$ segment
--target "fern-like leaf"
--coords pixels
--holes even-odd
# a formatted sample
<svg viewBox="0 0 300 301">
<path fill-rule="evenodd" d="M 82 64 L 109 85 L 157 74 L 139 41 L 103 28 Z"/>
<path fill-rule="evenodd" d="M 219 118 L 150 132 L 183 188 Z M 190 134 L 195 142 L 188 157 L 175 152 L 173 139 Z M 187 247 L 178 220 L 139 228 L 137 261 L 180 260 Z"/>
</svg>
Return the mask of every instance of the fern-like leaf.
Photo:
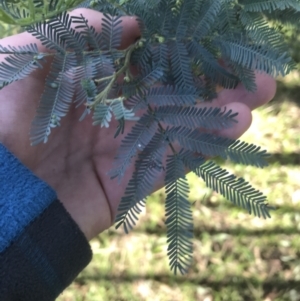
<svg viewBox="0 0 300 301">
<path fill-rule="evenodd" d="M 192 130 L 185 128 L 174 127 L 174 128 L 169 129 L 167 134 L 171 142 L 178 141 L 183 148 L 193 151 L 205 156 L 220 156 L 225 159 L 228 158 L 237 163 L 246 164 L 261 167 L 267 166 L 266 157 L 267 159 L 268 155 L 265 151 L 260 150 L 260 147 L 237 140 L 216 136 L 208 133 L 202 133 L 197 130 Z"/>
<path fill-rule="evenodd" d="M 170 56 L 170 52 L 169 47 L 167 43 L 162 43 L 153 49 L 152 50 L 152 60 L 154 65 L 155 63 L 155 66 L 160 67 L 163 71 L 163 75 L 161 79 L 162 83 L 168 84 L 168 76 L 170 72 L 170 62 L 169 58 Z"/>
<path fill-rule="evenodd" d="M 291 26 L 294 28 L 299 28 L 300 24 L 300 12 L 296 11 L 292 9 L 285 9 L 287 10 L 280 11 L 276 11 L 264 13 L 264 14 L 268 19 L 269 20 L 273 21 L 286 25 Z"/>
<path fill-rule="evenodd" d="M 111 105 L 112 111 L 117 121 L 118 120 L 122 119 L 127 120 L 136 121 L 140 118 L 136 116 L 132 110 L 128 109 L 125 107 L 123 102 L 122 99 L 117 99 L 111 103 Z"/>
<path fill-rule="evenodd" d="M 220 34 L 221 35 L 231 35 L 241 31 L 242 29 L 237 19 L 237 15 L 240 8 L 238 5 L 236 5 L 235 1 L 222 1 L 222 3 L 220 11 L 218 16 L 218 20 L 217 27 Z"/>
<path fill-rule="evenodd" d="M 123 95 L 129 97 L 133 95 L 140 94 L 144 94 L 146 90 L 153 86 L 156 83 L 162 78 L 163 74 L 163 70 L 159 67 L 152 69 L 149 65 L 147 69 L 147 66 L 140 75 L 128 83 L 126 83 L 119 87 L 119 90 L 121 90 Z"/>
<path fill-rule="evenodd" d="M 283 10 L 291 8 L 297 11 L 300 11 L 300 5 L 299 1 L 295 0 L 241 0 L 239 1 L 245 11 L 256 12 L 260 12 L 264 11 L 271 12 L 277 10 Z"/>
<path fill-rule="evenodd" d="M 9 84 L 15 81 L 17 81 L 27 77 L 33 71 L 38 68 L 42 68 L 41 62 L 43 61 L 45 55 L 39 53 L 36 45 L 31 44 L 29 47 L 15 49 L 8 47 L 9 48 L 1 47 L 0 52 L 7 54 L 11 53 L 13 50 L 14 54 L 7 56 L 4 61 L 0 63 L 0 89 Z"/>
<path fill-rule="evenodd" d="M 193 33 L 192 37 L 198 41 L 202 39 L 204 37 L 209 34 L 209 33 L 212 29 L 217 24 L 216 20 L 220 11 L 222 2 L 221 0 L 216 0 L 212 1 L 208 0 L 204 0 L 202 5 L 201 8 L 201 14 L 198 18 L 199 21 Z"/>
<path fill-rule="evenodd" d="M 141 70 L 141 72 L 151 66 L 152 56 L 152 48 L 150 43 L 143 43 L 145 44 L 141 47 L 140 47 L 135 51 L 133 53 L 131 57 L 131 63 L 138 66 L 139 70 Z"/>
<path fill-rule="evenodd" d="M 186 273 L 191 264 L 193 249 L 192 243 L 193 233 L 193 221 L 190 203 L 188 202 L 189 186 L 185 176 L 184 164 L 179 154 L 177 155 L 169 156 L 167 160 L 165 181 L 166 191 L 166 199 L 165 208 L 167 232 L 168 252 L 169 262 L 171 270 L 176 274 L 178 270 L 182 274 Z"/>
<path fill-rule="evenodd" d="M 226 112 L 226 110 L 223 111 L 219 108 L 198 108 L 194 107 L 166 106 L 160 106 L 159 108 L 155 108 L 154 113 L 156 117 L 159 121 L 164 122 L 171 125 L 179 126 L 183 126 L 192 129 L 198 128 L 209 129 L 222 129 L 231 127 L 238 122 L 233 118 L 237 116 L 237 113 L 234 113 L 230 110 Z"/>
<path fill-rule="evenodd" d="M 190 55 L 194 58 L 195 64 L 199 66 L 202 74 L 205 74 L 206 78 L 211 78 L 215 83 L 220 85 L 227 89 L 231 89 L 236 87 L 238 83 L 239 79 L 238 77 L 228 71 L 223 67 L 220 64 L 211 52 L 202 45 L 194 41 L 189 44 L 188 48 Z"/>
<path fill-rule="evenodd" d="M 153 21 L 157 24 L 154 28 L 159 28 L 158 32 L 163 36 L 168 35 L 171 30 L 173 29 L 172 26 L 172 22 L 171 22 L 173 14 L 172 12 L 172 8 L 174 8 L 175 2 L 174 0 L 163 0 L 165 1 L 160 1 L 160 6 L 159 8 L 160 10 L 157 15 L 157 19 L 154 21 L 153 19 L 152 22 L 153 24 Z"/>
<path fill-rule="evenodd" d="M 79 88 L 83 95 L 82 99 L 80 104 L 75 107 L 77 107 L 84 101 L 86 101 L 87 106 L 86 106 L 84 111 L 79 120 L 80 121 L 82 121 L 85 117 L 86 115 L 91 113 L 91 110 L 89 106 L 87 105 L 93 102 L 96 95 L 97 90 L 94 81 L 93 81 L 89 79 L 82 79 L 81 82 L 80 88 Z M 78 97 L 78 93 L 76 96 Z"/>
<path fill-rule="evenodd" d="M 140 118 L 132 128 L 130 133 L 128 133 L 122 141 L 117 157 L 115 158 L 114 167 L 108 174 L 110 175 L 112 179 L 117 177 L 120 181 L 131 162 L 132 158 L 136 156 L 137 152 L 143 150 L 147 145 L 154 135 L 158 126 L 152 115 L 146 114 Z"/>
<path fill-rule="evenodd" d="M 78 108 L 83 102 L 92 101 L 96 95 L 97 89 L 95 84 L 92 79 L 96 77 L 97 71 L 97 65 L 93 59 L 86 57 L 84 57 L 81 65 L 74 68 L 73 71 L 74 76 L 73 77 L 74 85 L 77 87 L 74 102 Z"/>
<path fill-rule="evenodd" d="M 179 86 L 180 87 L 186 87 L 186 88 L 194 86 L 194 84 L 191 67 L 191 62 L 189 58 L 188 52 L 184 43 L 180 42 L 175 42 L 173 43 L 172 43 L 170 48 L 171 56 L 171 64 L 172 76 L 173 74 L 175 80 L 175 84 Z"/>
<path fill-rule="evenodd" d="M 137 121 L 139 118 L 137 117 L 132 109 L 127 109 L 124 105 L 122 97 L 121 99 L 115 99 L 111 104 L 111 108 L 114 115 L 117 121 L 119 122 L 115 136 L 116 138 L 119 134 L 123 134 L 124 133 L 125 125 L 125 120 Z"/>
<path fill-rule="evenodd" d="M 250 70 L 234 62 L 232 62 L 231 61 L 230 66 L 235 74 L 236 74 L 241 82 L 248 91 L 255 92 L 257 88 L 256 83 L 256 76 L 254 71 L 252 70 Z"/>
<path fill-rule="evenodd" d="M 116 14 L 116 10 L 120 16 L 124 14 L 124 11 L 120 9 L 116 9 L 116 6 L 117 2 L 113 3 L 111 3 L 106 0 L 85 0 L 76 7 L 77 8 L 88 8 L 104 13 L 112 15 Z"/>
<path fill-rule="evenodd" d="M 240 65 L 252 70 L 260 70 L 274 76 L 281 75 L 279 74 L 285 75 L 290 72 L 290 68 L 291 58 L 287 52 L 279 53 L 273 49 L 263 45 L 257 45 L 249 43 L 242 37 L 236 38 L 229 38 L 228 39 L 218 38 L 215 40 L 216 44 L 220 46 L 223 56 Z"/>
<path fill-rule="evenodd" d="M 67 12 L 62 14 L 55 17 L 47 22 L 43 22 L 27 27 L 27 31 L 35 37 L 40 40 L 43 45 L 49 49 L 51 49 L 61 53 L 65 53 L 67 49 L 71 49 L 77 53 L 81 53 L 85 49 L 87 45 L 85 40 L 83 36 L 80 32 L 76 32 L 72 27 L 72 19 Z"/>
<path fill-rule="evenodd" d="M 74 89 L 72 77 L 72 73 L 70 74 L 69 70 L 72 70 L 76 61 L 75 54 L 70 54 L 68 55 L 56 55 L 53 61 L 51 71 L 47 77 L 45 90 L 42 96 L 37 112 L 36 116 L 32 123 L 30 134 L 31 144 L 35 145 L 41 142 L 46 143 L 51 132 L 51 128 L 55 127 L 60 125 L 60 119 L 68 113 L 74 94 Z"/>
<path fill-rule="evenodd" d="M 249 214 L 253 214 L 256 216 L 266 218 L 270 217 L 269 211 L 275 208 L 269 206 L 266 202 L 266 197 L 260 192 L 254 188 L 247 182 L 243 179 L 231 174 L 227 170 L 222 169 L 213 162 L 208 162 L 205 164 L 203 164 L 193 171 L 199 176 L 202 177 L 208 187 L 219 193 L 234 204 L 243 208 L 247 210 Z"/>
<path fill-rule="evenodd" d="M 288 50 L 285 44 L 284 45 L 284 40 L 282 36 L 278 31 L 273 28 L 271 28 L 268 22 L 265 18 L 261 13 L 252 13 L 245 11 L 241 11 L 240 16 L 240 20 L 244 26 L 247 32 L 247 35 L 257 44 L 261 44 L 266 45 L 275 49 L 280 52 L 287 52 Z"/>
<path fill-rule="evenodd" d="M 179 88 L 178 86 L 168 85 L 167 86 L 153 87 L 147 91 L 147 93 L 145 96 L 146 103 L 152 105 L 162 105 L 160 106 L 169 105 L 195 105 L 197 96 L 195 88 Z"/>
<path fill-rule="evenodd" d="M 135 220 L 138 220 L 138 215 L 141 211 L 140 206 L 144 206 L 146 197 L 151 193 L 158 178 L 163 168 L 161 164 L 165 152 L 168 145 L 163 134 L 160 132 L 157 132 L 146 147 L 139 155 L 139 157 L 135 164 L 135 171 L 126 188 L 125 193 L 121 200 L 118 210 L 118 214 L 115 220 L 116 228 L 123 226 L 126 233 L 135 226 Z"/>
<path fill-rule="evenodd" d="M 91 26 L 88 25 L 88 21 L 81 14 L 80 18 L 79 16 L 72 16 L 72 20 L 73 24 L 79 24 L 75 26 L 76 29 L 81 31 L 81 34 L 84 38 L 87 44 L 90 49 L 97 50 L 100 52 L 100 46 L 102 42 L 103 36 L 102 37 L 102 32 L 96 32 L 95 28 Z"/>
<path fill-rule="evenodd" d="M 104 104 L 101 103 L 97 105 L 94 111 L 93 120 L 93 125 L 101 125 L 101 127 L 104 127 L 108 128 L 112 117 L 111 108 L 111 106 Z"/>
<path fill-rule="evenodd" d="M 122 27 L 121 22 L 122 24 L 121 16 L 113 16 L 106 14 L 105 14 L 103 19 L 102 22 L 102 35 L 103 37 L 101 45 L 101 49 L 109 50 L 111 53 L 119 47 L 121 43 L 122 31 Z"/>
<path fill-rule="evenodd" d="M 185 37 L 190 25 L 194 20 L 193 16 L 191 14 L 195 5 L 195 1 L 193 0 L 185 0 L 180 7 L 180 11 L 179 12 L 177 16 L 176 14 L 176 23 L 177 23 L 175 27 L 176 31 L 175 35 L 178 40 L 180 40 L 184 37 Z"/>
</svg>

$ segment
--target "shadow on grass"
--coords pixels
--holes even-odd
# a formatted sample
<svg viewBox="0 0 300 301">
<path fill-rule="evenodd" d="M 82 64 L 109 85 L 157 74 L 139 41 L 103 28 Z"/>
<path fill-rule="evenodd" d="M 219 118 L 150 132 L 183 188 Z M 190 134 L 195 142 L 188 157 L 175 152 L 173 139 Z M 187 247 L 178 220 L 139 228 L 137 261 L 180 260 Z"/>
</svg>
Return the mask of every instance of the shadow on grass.
<svg viewBox="0 0 300 301">
<path fill-rule="evenodd" d="M 203 233 L 211 235 L 224 234 L 228 234 L 234 236 L 239 236 L 244 235 L 257 237 L 258 236 L 263 236 L 267 237 L 271 235 L 299 235 L 299 229 L 296 227 L 287 227 L 283 228 L 275 227 L 271 229 L 266 228 L 260 229 L 250 229 L 241 227 L 233 228 L 235 229 L 229 228 L 215 229 L 212 225 L 212 227 L 205 225 L 201 225 L 201 227 L 194 228 L 194 236 L 197 238 L 202 237 Z M 137 229 L 133 231 L 136 233 L 149 234 L 154 234 L 158 236 L 162 236 L 166 235 L 166 228 L 160 228 L 156 227 L 155 229 L 151 228 L 144 228 L 140 230 Z"/>
<path fill-rule="evenodd" d="M 214 291 L 221 291 L 225 286 L 238 291 L 242 289 L 247 289 L 250 285 L 254 287 L 262 286 L 265 294 L 276 291 L 281 294 L 294 289 L 300 293 L 300 281 L 294 280 L 279 279 L 275 277 L 263 280 L 263 282 L 257 278 L 251 277 L 247 278 L 237 277 L 227 277 L 220 281 L 210 280 L 208 277 L 202 278 L 196 275 L 194 276 L 187 275 L 183 277 L 170 276 L 170 274 L 146 275 L 135 274 L 118 276 L 114 275 L 104 275 L 100 273 L 96 275 L 87 275 L 83 278 L 79 278 L 75 281 L 81 286 L 90 281 L 98 282 L 100 286 L 101 281 L 105 281 L 121 283 L 131 283 L 135 281 L 144 281 L 151 280 L 167 284 L 178 285 L 186 283 L 193 284 L 197 286 L 203 286 L 211 288 Z"/>
<path fill-rule="evenodd" d="M 294 153 L 271 153 L 269 158 L 268 159 L 269 164 L 279 163 L 282 165 L 300 165 L 300 153 L 292 152 Z"/>
<path fill-rule="evenodd" d="M 276 95 L 272 101 L 270 102 L 273 103 L 277 103 L 279 104 L 284 101 L 284 99 L 288 98 L 288 100 L 293 102 L 297 104 L 300 108 L 300 82 L 299 85 L 288 85 L 283 82 L 279 81 L 277 81 L 277 91 Z"/>
<path fill-rule="evenodd" d="M 204 232 L 213 235 L 224 233 L 235 236 L 245 235 L 250 236 L 263 236 L 267 237 L 271 235 L 299 235 L 299 230 L 297 225 L 288 226 L 281 224 L 272 226 L 271 228 L 259 228 L 253 229 L 240 226 L 233 228 L 229 225 L 228 228 L 225 226 L 221 229 L 216 229 L 214 225 L 200 224 L 195 222 L 194 233 L 195 237 L 200 237 Z M 290 205 L 285 204 L 271 211 L 271 216 L 275 218 L 280 219 L 286 214 L 291 215 L 300 215 L 300 208 Z M 225 200 L 221 205 L 216 205 L 215 203 L 207 202 L 203 203 L 200 205 L 211 210 L 223 211 L 231 212 L 231 210 L 237 210 L 237 207 L 233 204 Z M 155 228 L 146 226 L 141 228 L 135 228 L 132 232 L 140 233 L 155 234 L 153 235 L 163 236 L 166 234 L 166 230 L 162 223 L 162 225 L 156 225 Z M 201 200 L 198 201 L 201 203 Z"/>
</svg>

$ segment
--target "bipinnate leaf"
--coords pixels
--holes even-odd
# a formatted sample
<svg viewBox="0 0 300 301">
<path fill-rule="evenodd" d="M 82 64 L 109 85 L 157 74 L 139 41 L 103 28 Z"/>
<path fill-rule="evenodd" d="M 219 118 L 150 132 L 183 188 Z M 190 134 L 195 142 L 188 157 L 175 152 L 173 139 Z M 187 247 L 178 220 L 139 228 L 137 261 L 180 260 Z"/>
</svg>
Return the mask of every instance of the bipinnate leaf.
<svg viewBox="0 0 300 301">
<path fill-rule="evenodd" d="M 165 210 L 166 218 L 165 223 L 167 227 L 167 231 L 168 253 L 170 268 L 176 275 L 178 271 L 182 274 L 185 274 L 188 270 L 191 264 L 193 249 L 192 241 L 193 235 L 193 221 L 190 203 L 188 202 L 189 190 L 189 186 L 185 176 L 184 164 L 179 154 L 168 156 L 167 160 L 165 182 L 166 197 Z"/>
<path fill-rule="evenodd" d="M 220 108 L 205 108 L 188 107 L 176 106 L 160 106 L 159 108 L 155 108 L 154 113 L 157 119 L 162 122 L 166 123 L 170 125 L 186 127 L 192 129 L 198 128 L 209 129 L 222 129 L 229 128 L 235 125 L 238 121 L 233 117 L 237 117 L 237 113 L 234 113 L 230 110 L 226 112 L 226 108 L 223 112 Z"/>
<path fill-rule="evenodd" d="M 42 63 L 44 58 L 44 54 L 39 54 L 36 44 L 31 44 L 26 46 L 20 47 L 4 47 L 0 45 L 0 53 L 8 55 L 0 65 L 0 89 L 6 86 L 15 81 L 17 81 L 27 77 L 29 75 L 37 68 L 42 68 Z"/>
<path fill-rule="evenodd" d="M 157 132 L 148 144 L 138 156 L 135 165 L 135 171 L 127 186 L 125 193 L 121 200 L 118 210 L 118 214 L 115 220 L 116 228 L 123 226 L 126 233 L 135 226 L 135 222 L 138 218 L 138 215 L 141 211 L 141 206 L 144 207 L 146 198 L 152 191 L 157 180 L 164 168 L 161 162 L 166 151 L 168 144 L 164 136 L 161 132 Z"/>
<path fill-rule="evenodd" d="M 65 116 L 68 112 L 74 95 L 74 88 L 72 76 L 69 72 L 77 61 L 74 58 L 74 54 L 64 55 L 57 54 L 54 58 L 51 71 L 46 80 L 46 86 L 39 105 L 36 116 L 32 123 L 30 134 L 31 144 L 35 145 L 41 142 L 46 143 L 51 132 L 51 128 L 59 126 L 61 118 Z"/>
<path fill-rule="evenodd" d="M 143 150 L 147 145 L 154 135 L 158 127 L 158 125 L 152 115 L 146 114 L 139 119 L 122 141 L 119 151 L 115 159 L 114 166 L 109 173 L 112 179 L 118 177 L 119 181 L 120 181 L 129 165 L 132 163 L 132 159 L 136 156 L 138 151 Z"/>
<path fill-rule="evenodd" d="M 175 127 L 168 129 L 167 134 L 171 142 L 178 141 L 183 148 L 195 152 L 204 156 L 219 156 L 225 159 L 230 159 L 235 162 L 238 163 L 260 167 L 268 166 L 266 159 L 269 155 L 265 151 L 261 150 L 260 147 L 237 140 L 226 138 L 208 133 L 204 133 L 197 130 L 193 130 L 182 127 Z"/>
<path fill-rule="evenodd" d="M 247 210 L 249 213 L 259 217 L 270 218 L 269 210 L 275 209 L 266 202 L 266 197 L 259 191 L 254 188 L 247 182 L 242 178 L 238 178 L 227 171 L 222 169 L 213 162 L 206 162 L 208 163 L 199 166 L 195 171 L 198 176 L 202 177 L 208 187 L 219 193 L 234 204 L 243 208 Z"/>
</svg>

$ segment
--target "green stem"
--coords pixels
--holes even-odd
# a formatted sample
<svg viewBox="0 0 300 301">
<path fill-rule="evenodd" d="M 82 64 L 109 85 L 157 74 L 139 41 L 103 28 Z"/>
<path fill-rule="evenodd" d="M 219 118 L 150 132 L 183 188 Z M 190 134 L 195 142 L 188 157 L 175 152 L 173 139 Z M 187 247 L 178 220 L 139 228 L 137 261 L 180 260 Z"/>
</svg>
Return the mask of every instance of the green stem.
<svg viewBox="0 0 300 301">
<path fill-rule="evenodd" d="M 113 75 L 100 79 L 94 80 L 97 82 L 101 82 L 106 80 L 110 80 L 110 81 L 104 90 L 96 96 L 94 101 L 88 105 L 92 109 L 94 109 L 100 103 L 104 101 L 106 101 L 107 97 L 113 86 L 118 77 L 124 73 L 129 69 L 130 61 L 131 56 L 133 51 L 139 46 L 138 40 L 137 42 L 131 45 L 124 51 L 125 53 L 125 60 L 124 64 L 118 71 L 113 73 Z"/>
</svg>

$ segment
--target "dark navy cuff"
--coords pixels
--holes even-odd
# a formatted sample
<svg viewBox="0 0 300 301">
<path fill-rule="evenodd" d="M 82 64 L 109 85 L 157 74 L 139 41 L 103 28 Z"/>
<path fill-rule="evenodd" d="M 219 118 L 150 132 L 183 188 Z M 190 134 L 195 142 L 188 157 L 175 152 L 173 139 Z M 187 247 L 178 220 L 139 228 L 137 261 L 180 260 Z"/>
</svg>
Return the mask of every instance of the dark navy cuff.
<svg viewBox="0 0 300 301">
<path fill-rule="evenodd" d="M 90 261 L 92 257 L 92 252 L 89 243 L 80 229 L 60 202 L 56 200 L 36 219 L 28 226 L 25 230 L 0 256 L 0 301 L 54 301 L 58 296 L 76 277 L 85 267 Z"/>
</svg>

